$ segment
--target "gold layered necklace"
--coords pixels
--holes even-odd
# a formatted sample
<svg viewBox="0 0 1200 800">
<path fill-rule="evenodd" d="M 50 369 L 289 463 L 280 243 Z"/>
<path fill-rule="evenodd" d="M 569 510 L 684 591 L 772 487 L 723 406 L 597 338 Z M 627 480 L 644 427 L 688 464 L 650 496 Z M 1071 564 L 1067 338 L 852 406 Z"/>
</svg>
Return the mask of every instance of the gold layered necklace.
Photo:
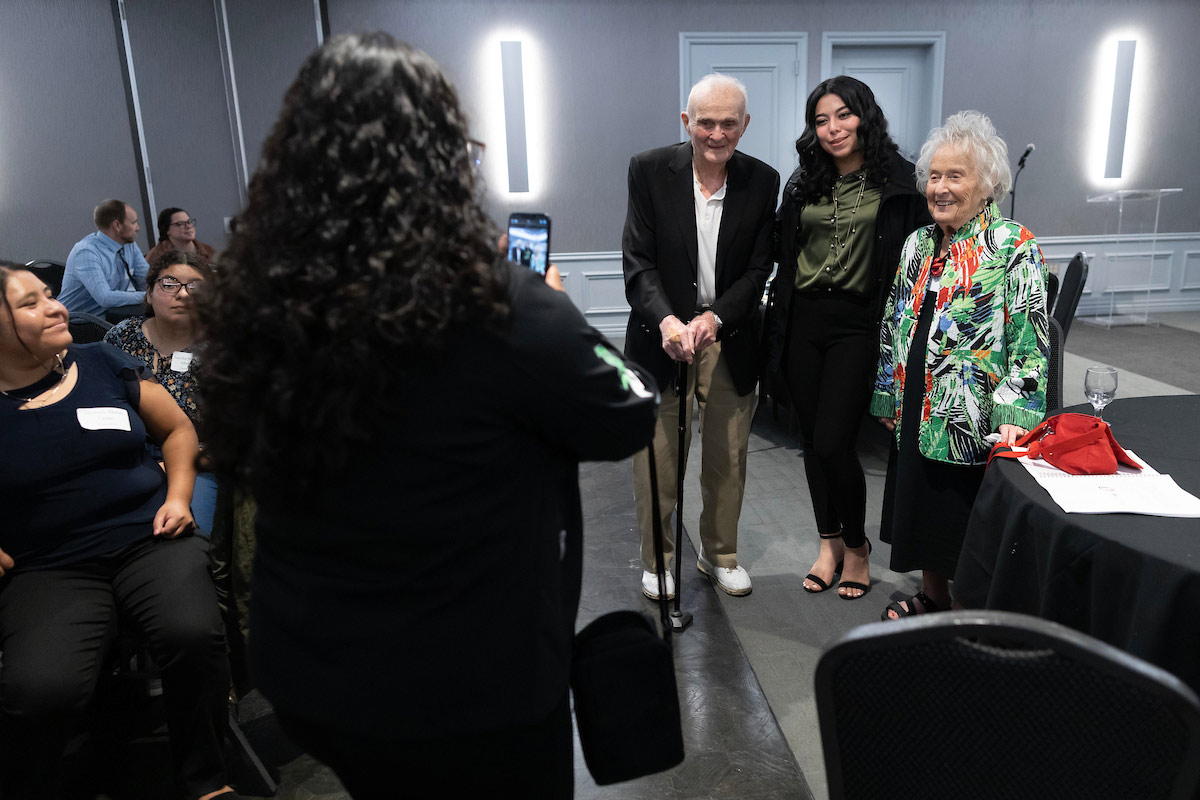
<svg viewBox="0 0 1200 800">
<path fill-rule="evenodd" d="M 29 404 L 51 388 L 43 385 L 55 369 L 53 369 L 47 375 L 27 388 L 33 392 L 30 396 L 24 397 L 1 390 L 0 394 L 24 405 Z M 49 394 L 42 398 L 36 407 L 41 407 L 50 404 L 66 381 L 69 371 L 60 354 L 55 354 L 57 362 L 56 368 L 60 373 L 60 377 Z"/>
<path fill-rule="evenodd" d="M 840 206 L 838 201 L 843 179 L 847 176 L 840 176 L 833 185 L 833 213 L 830 219 L 832 234 L 831 248 L 834 264 L 844 272 L 849 268 L 849 261 L 852 254 L 856 229 L 855 222 L 855 217 L 865 193 L 866 181 L 866 175 L 865 170 L 860 172 L 858 180 L 859 184 L 857 198 L 846 225 L 847 232 L 844 239 L 838 229 L 842 222 L 839 216 Z M 834 265 L 826 265 L 826 271 L 832 273 Z"/>
</svg>

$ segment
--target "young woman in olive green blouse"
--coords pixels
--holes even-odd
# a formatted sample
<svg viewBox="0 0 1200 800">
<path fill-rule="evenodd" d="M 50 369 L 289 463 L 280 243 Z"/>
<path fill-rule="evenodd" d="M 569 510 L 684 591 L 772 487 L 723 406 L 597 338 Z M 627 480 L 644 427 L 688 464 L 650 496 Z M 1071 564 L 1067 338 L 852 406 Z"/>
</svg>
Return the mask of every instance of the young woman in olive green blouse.
<svg viewBox="0 0 1200 800">
<path fill-rule="evenodd" d="M 910 232 L 930 221 L 926 204 L 914 185 L 914 166 L 903 158 L 888 133 L 887 122 L 869 87 L 854 78 L 839 76 L 820 83 L 808 97 L 805 113 L 806 127 L 796 144 L 800 165 L 787 184 L 779 213 L 779 270 L 776 277 L 769 329 L 784 331 L 775 357 L 783 370 L 784 385 L 800 421 L 806 474 L 820 538 L 819 555 L 803 585 L 807 592 L 828 590 L 840 572 L 842 578 L 838 593 L 843 599 L 857 599 L 870 590 L 869 547 L 865 534 L 866 481 L 855 448 L 859 426 L 867 410 L 878 353 L 878 335 L 883 299 L 898 266 L 902 243 Z"/>
</svg>

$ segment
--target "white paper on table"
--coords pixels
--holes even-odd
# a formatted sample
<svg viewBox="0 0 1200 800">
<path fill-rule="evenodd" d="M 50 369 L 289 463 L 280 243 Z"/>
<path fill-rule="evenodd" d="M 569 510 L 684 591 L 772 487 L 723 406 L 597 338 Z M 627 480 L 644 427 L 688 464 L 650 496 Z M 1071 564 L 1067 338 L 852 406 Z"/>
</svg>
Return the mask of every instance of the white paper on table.
<svg viewBox="0 0 1200 800">
<path fill-rule="evenodd" d="M 1117 473 L 1112 475 L 1073 475 L 1060 470 L 1041 459 L 1033 460 L 1024 457 L 1017 459 L 1047 491 L 1055 502 L 1067 513 L 1129 513 L 1158 516 L 1200 518 L 1200 499 L 1180 488 L 1169 475 L 1160 474 L 1130 450 L 1125 452 L 1144 467 L 1141 471 L 1119 464 Z"/>
</svg>

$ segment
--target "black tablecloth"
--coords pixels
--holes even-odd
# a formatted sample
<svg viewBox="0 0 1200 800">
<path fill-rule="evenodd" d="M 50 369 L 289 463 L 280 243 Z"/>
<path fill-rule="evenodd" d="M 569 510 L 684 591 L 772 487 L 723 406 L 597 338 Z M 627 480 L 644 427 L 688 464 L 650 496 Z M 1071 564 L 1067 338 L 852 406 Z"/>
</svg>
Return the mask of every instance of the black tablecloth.
<svg viewBox="0 0 1200 800">
<path fill-rule="evenodd" d="M 1078 629 L 1172 672 L 1200 693 L 1200 520 L 1123 514 L 1066 514 L 1018 462 L 998 459 L 989 467 L 972 512 L 953 587 L 954 598 L 967 608 L 1001 609 L 1034 615 Z M 1120 444 L 1138 455 L 1160 473 L 1170 474 L 1181 488 L 1200 497 L 1200 395 L 1118 399 L 1103 412 Z M 1091 413 L 1090 405 L 1066 410 Z"/>
</svg>

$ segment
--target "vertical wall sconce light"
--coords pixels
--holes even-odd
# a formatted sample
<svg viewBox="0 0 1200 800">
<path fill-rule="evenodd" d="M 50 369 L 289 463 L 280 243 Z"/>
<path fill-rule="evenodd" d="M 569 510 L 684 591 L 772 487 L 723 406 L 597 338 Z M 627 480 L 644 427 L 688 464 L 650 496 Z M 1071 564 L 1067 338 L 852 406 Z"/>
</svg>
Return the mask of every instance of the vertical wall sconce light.
<svg viewBox="0 0 1200 800">
<path fill-rule="evenodd" d="M 1142 32 L 1135 29 L 1124 29 L 1111 32 L 1100 41 L 1093 70 L 1091 111 L 1084 127 L 1086 176 L 1094 186 L 1110 190 L 1139 179 L 1139 166 L 1144 162 L 1145 118 L 1153 51 Z"/>
<path fill-rule="evenodd" d="M 528 150 L 526 132 L 525 99 L 522 56 L 522 45 L 520 41 L 500 41 L 508 176 L 508 191 L 514 193 L 529 193 Z"/>
<path fill-rule="evenodd" d="M 1111 108 L 1104 174 L 1104 178 L 1121 178 L 1133 84 L 1134 61 L 1137 41 L 1133 40 L 1119 40 L 1117 44 L 1116 61 L 1113 82 L 1112 104 Z"/>
</svg>

